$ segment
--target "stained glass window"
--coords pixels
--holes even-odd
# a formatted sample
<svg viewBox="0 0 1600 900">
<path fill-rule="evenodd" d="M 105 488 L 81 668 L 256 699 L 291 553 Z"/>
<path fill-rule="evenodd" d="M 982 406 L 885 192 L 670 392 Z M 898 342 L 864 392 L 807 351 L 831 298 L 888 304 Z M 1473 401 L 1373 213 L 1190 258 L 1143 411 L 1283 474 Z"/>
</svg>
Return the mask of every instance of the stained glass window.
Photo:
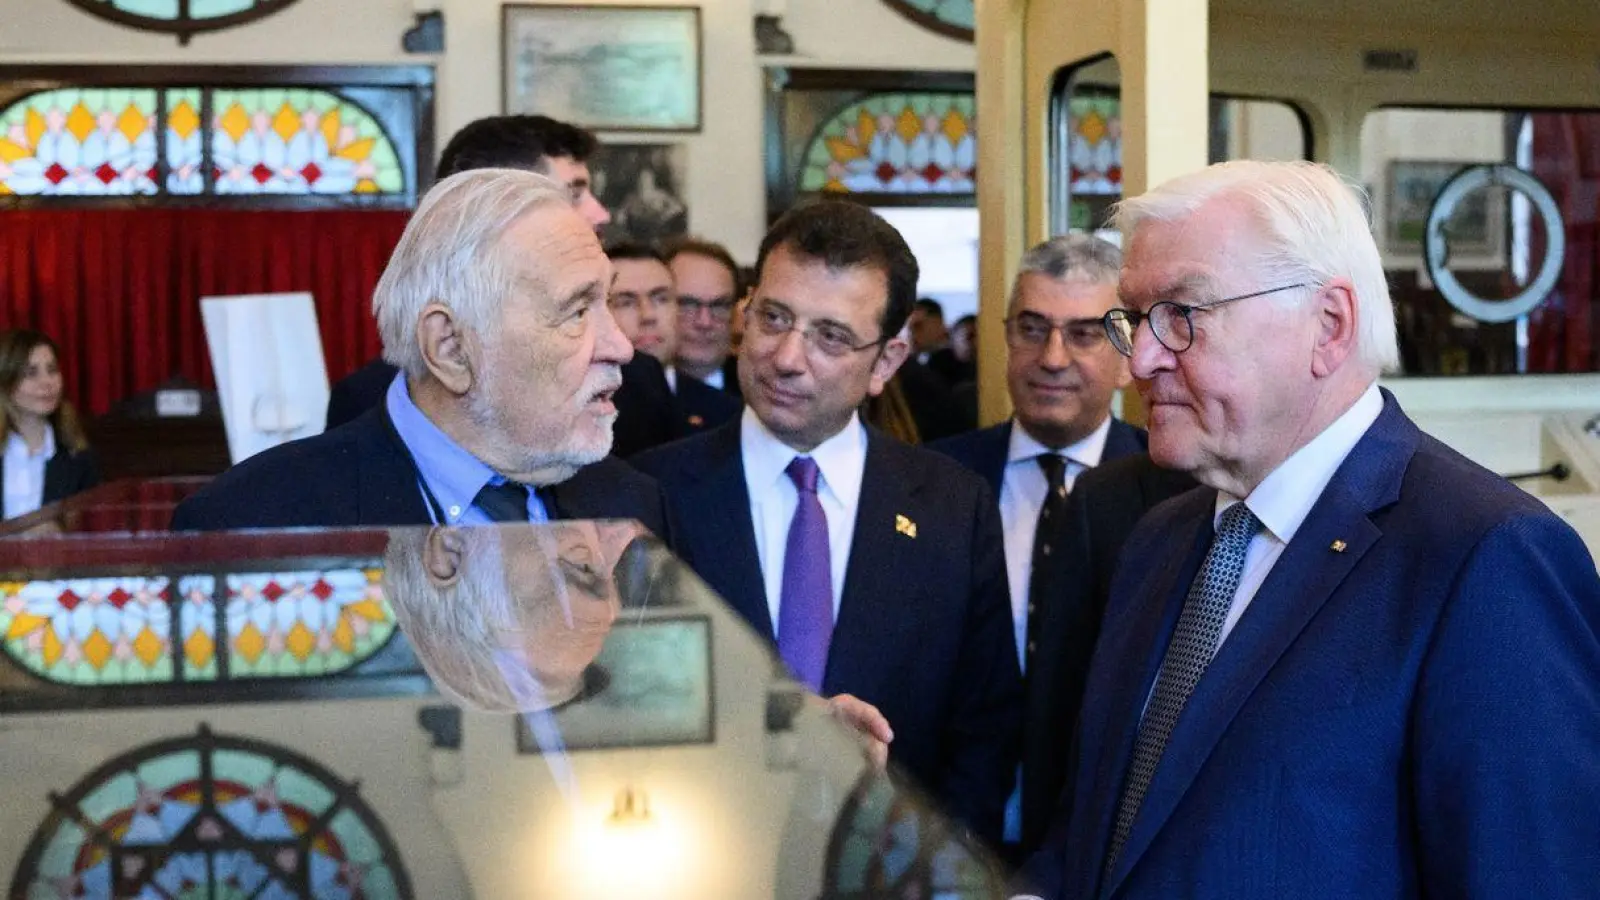
<svg viewBox="0 0 1600 900">
<path fill-rule="evenodd" d="M 183 43 L 194 33 L 223 29 L 265 17 L 290 5 L 297 0 L 174 0 L 68 0 L 74 5 L 98 17 L 144 30 L 176 34 Z"/>
<path fill-rule="evenodd" d="M 354 787 L 306 757 L 267 743 L 210 733 L 203 725 L 196 736 L 149 744 L 104 764 L 65 794 L 50 796 L 53 807 L 22 857 L 13 880 L 10 897 L 77 897 L 85 900 L 239 898 L 327 900 L 400 900 L 413 896 L 409 878 L 386 830 Z"/>
<path fill-rule="evenodd" d="M 174 592 L 169 577 L 126 576 L 0 584 L 0 646 L 19 666 L 48 681 L 78 687 L 326 676 L 345 672 L 380 653 L 395 633 L 395 624 L 381 588 L 381 569 L 332 569 L 316 571 L 227 574 L 220 585 L 225 595 L 218 601 L 218 579 L 210 575 L 178 575 Z"/>
<path fill-rule="evenodd" d="M 1074 195 L 1120 195 L 1122 188 L 1122 159 L 1120 97 L 1113 95 L 1076 94 L 1068 102 L 1068 161 L 1070 168 L 1070 192 Z"/>
<path fill-rule="evenodd" d="M 0 111 L 0 194 L 52 194 L 62 196 L 94 196 L 156 193 L 157 165 L 156 119 L 157 91 L 149 89 L 114 89 L 68 88 L 37 93 Z"/>
<path fill-rule="evenodd" d="M 919 24 L 943 34 L 968 40 L 973 38 L 975 23 L 975 0 L 884 0 L 889 6 Z"/>
<path fill-rule="evenodd" d="M 326 91 L 302 89 L 213 90 L 214 117 L 211 135 L 217 192 L 221 194 L 288 193 L 344 194 L 349 193 L 396 193 L 404 189 L 404 178 L 393 146 L 375 120 L 358 107 Z"/>
<path fill-rule="evenodd" d="M 975 97 L 970 93 L 890 93 L 873 95 L 840 108 L 817 132 L 806 149 L 800 180 L 800 191 L 908 194 L 972 194 L 975 190 L 976 148 Z"/>
<path fill-rule="evenodd" d="M 379 201 L 409 201 L 415 179 L 407 173 L 415 156 L 396 144 L 389 126 L 414 135 L 410 104 L 396 102 L 393 88 L 335 90 L 280 87 L 73 88 L 25 94 L 0 110 L 0 195 L 64 197 L 231 195 L 235 196 L 364 197 Z M 387 122 L 379 120 L 351 95 L 378 101 L 387 112 Z"/>
<path fill-rule="evenodd" d="M 892 897 L 938 897 L 947 900 L 969 900 L 1000 896 L 1000 872 L 975 848 L 963 843 L 948 823 L 923 802 L 883 773 L 864 775 L 844 803 L 827 846 L 823 896 L 840 900 L 869 900 Z"/>
</svg>

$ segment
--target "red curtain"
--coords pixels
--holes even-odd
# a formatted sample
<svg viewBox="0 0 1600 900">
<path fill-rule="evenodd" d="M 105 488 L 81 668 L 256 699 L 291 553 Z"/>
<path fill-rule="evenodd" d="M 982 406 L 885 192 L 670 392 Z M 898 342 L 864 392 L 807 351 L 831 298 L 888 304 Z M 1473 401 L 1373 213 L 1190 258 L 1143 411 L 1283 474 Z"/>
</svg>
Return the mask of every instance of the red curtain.
<svg viewBox="0 0 1600 900">
<path fill-rule="evenodd" d="M 213 381 L 199 305 L 202 296 L 307 290 L 314 296 L 329 379 L 341 378 L 378 354 L 379 344 L 370 310 L 371 293 L 410 215 L 405 211 L 268 211 L 169 209 L 91 210 L 10 210 L 0 214 L 0 327 L 35 327 L 60 343 L 69 397 L 89 415 L 101 414 L 117 402 L 180 375 L 208 387 Z"/>
<path fill-rule="evenodd" d="M 1529 340 L 1529 372 L 1600 372 L 1596 330 L 1600 323 L 1595 307 L 1600 298 L 1600 199 L 1600 115 L 1589 113 L 1541 113 L 1532 115 L 1533 150 L 1532 171 L 1551 192 L 1563 215 L 1566 246 L 1562 275 L 1551 295 L 1530 317 Z M 1530 257 L 1537 267 L 1545 251 L 1542 231 L 1536 229 Z"/>
</svg>

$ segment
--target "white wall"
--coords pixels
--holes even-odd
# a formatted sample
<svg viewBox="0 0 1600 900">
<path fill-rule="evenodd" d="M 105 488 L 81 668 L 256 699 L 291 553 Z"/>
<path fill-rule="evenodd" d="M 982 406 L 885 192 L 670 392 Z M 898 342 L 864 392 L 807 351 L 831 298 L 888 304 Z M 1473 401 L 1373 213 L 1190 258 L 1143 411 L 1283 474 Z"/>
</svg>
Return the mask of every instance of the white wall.
<svg viewBox="0 0 1600 900">
<path fill-rule="evenodd" d="M 233 64 L 242 63 L 431 63 L 437 66 L 437 147 L 465 122 L 500 111 L 500 3 L 489 0 L 301 0 L 274 17 L 233 30 L 197 36 L 184 48 L 174 38 L 131 30 L 93 17 L 60 0 L 0 0 L 0 64 L 43 63 Z M 753 12 L 778 11 L 796 43 L 796 55 L 770 61 L 801 67 L 897 68 L 971 70 L 976 62 L 972 45 L 933 34 L 910 23 L 876 0 L 701 0 L 704 65 L 704 130 L 696 135 L 661 137 L 688 145 L 687 198 L 691 229 L 728 244 L 738 258 L 752 262 L 764 227 L 762 62 L 754 52 Z M 399 44 L 417 9 L 439 8 L 445 15 L 446 53 L 436 56 L 407 55 Z M 601 136 L 621 142 L 659 139 L 649 134 L 610 132 Z M 654 4 L 662 0 L 626 0 L 636 4 Z"/>
</svg>

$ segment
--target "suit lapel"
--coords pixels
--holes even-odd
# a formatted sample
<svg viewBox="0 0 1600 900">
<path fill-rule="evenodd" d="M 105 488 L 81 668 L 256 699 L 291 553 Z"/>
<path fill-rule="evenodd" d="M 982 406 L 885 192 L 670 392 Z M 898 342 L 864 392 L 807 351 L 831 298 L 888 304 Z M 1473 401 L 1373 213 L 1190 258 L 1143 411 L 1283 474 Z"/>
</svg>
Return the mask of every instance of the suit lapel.
<svg viewBox="0 0 1600 900">
<path fill-rule="evenodd" d="M 1176 724 L 1105 894 L 1115 890 L 1164 824 L 1227 729 L 1256 688 L 1382 534 L 1369 516 L 1398 499 L 1401 479 L 1414 449 L 1416 432 L 1387 395 L 1385 411 L 1348 456 L 1276 563 L 1195 689 Z"/>
<path fill-rule="evenodd" d="M 68 481 L 72 474 L 70 454 L 64 449 L 58 447 L 57 451 L 46 463 L 44 469 L 44 482 L 42 487 L 41 504 L 46 505 L 66 495 L 69 489 Z M 0 472 L 2 478 L 4 472 Z"/>
<path fill-rule="evenodd" d="M 415 463 L 391 421 L 385 404 L 381 402 L 351 424 L 358 429 L 356 438 L 357 458 L 352 464 L 358 467 L 358 505 L 355 524 L 381 526 L 430 524 L 432 518 L 420 487 L 421 479 Z"/>
<path fill-rule="evenodd" d="M 1113 417 L 1101 459 L 1102 463 L 1143 452 L 1146 448 L 1141 438 L 1141 431 Z"/>
<path fill-rule="evenodd" d="M 740 444 L 741 418 L 736 418 L 708 433 L 705 463 L 683 471 L 685 479 L 675 501 L 682 510 L 723 511 L 721 515 L 684 515 L 674 526 L 684 534 L 682 546 L 695 570 L 701 573 L 745 619 L 769 641 L 776 639 L 756 544 Z"/>
<path fill-rule="evenodd" d="M 1001 494 L 1011 435 L 1014 422 L 1009 420 L 1004 423 L 989 430 L 985 435 L 985 444 L 980 448 L 978 470 L 988 482 L 995 497 L 998 498 Z"/>
<path fill-rule="evenodd" d="M 911 640 L 915 622 L 898 603 L 909 567 L 903 554 L 912 538 L 898 531 L 896 517 L 909 511 L 911 498 L 922 488 L 912 464 L 899 458 L 898 445 L 870 428 L 863 480 L 839 612 L 832 637 L 823 693 L 830 695 L 839 692 L 839 685 L 849 685 L 851 693 L 873 695 L 884 672 L 879 664 L 885 648 L 895 646 L 902 640 Z"/>
</svg>

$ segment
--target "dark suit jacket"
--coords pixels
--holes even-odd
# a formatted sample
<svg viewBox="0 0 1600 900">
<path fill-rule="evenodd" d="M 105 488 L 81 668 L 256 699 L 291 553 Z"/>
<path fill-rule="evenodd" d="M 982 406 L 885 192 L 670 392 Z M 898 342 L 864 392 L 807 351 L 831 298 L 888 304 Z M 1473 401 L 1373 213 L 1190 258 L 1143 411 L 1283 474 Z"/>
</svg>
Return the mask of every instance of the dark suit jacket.
<svg viewBox="0 0 1600 900">
<path fill-rule="evenodd" d="M 1000 530 L 994 500 L 981 481 L 944 458 L 869 430 L 865 472 L 845 584 L 823 685 L 824 694 L 851 693 L 880 708 L 895 731 L 890 757 L 984 839 L 997 839 L 1014 773 L 1022 701 L 1012 636 Z M 772 641 L 774 633 L 759 563 L 740 446 L 740 421 L 641 456 L 636 464 L 658 477 L 672 504 L 679 554 L 761 634 Z"/>
<path fill-rule="evenodd" d="M 180 504 L 173 515 L 173 531 L 266 528 L 428 525 L 431 519 L 412 460 L 389 420 L 387 409 L 381 404 L 338 429 L 269 449 L 238 464 Z M 575 519 L 610 518 L 635 519 L 665 539 L 669 537 L 664 497 L 654 481 L 612 457 L 581 469 L 574 477 L 552 488 L 554 518 Z"/>
<path fill-rule="evenodd" d="M 683 416 L 682 431 L 686 434 L 694 434 L 717 427 L 738 417 L 742 409 L 742 404 L 738 397 L 713 387 L 679 370 L 676 374 L 677 384 L 676 403 Z"/>
<path fill-rule="evenodd" d="M 1574 531 L 1537 500 L 1421 433 L 1386 394 L 1384 412 L 1343 463 L 1204 674 L 1177 723 L 1114 872 L 1102 885 L 1102 867 L 1139 720 L 1190 583 L 1211 540 L 1215 492 L 1195 490 L 1160 506 L 1142 520 L 1126 545 L 1086 690 L 1072 810 L 1024 873 L 1051 898 L 1583 897 L 1595 895 L 1600 816 L 1600 585 L 1593 559 Z"/>
<path fill-rule="evenodd" d="M 96 460 L 92 452 L 87 450 L 74 454 L 61 444 L 58 437 L 57 451 L 45 464 L 41 505 L 47 505 L 64 499 L 98 485 L 101 480 Z M 0 456 L 0 485 L 4 479 L 4 459 Z"/>
<path fill-rule="evenodd" d="M 927 443 L 971 431 L 976 425 L 976 420 L 956 399 L 950 387 L 937 375 L 913 359 L 908 359 L 895 373 L 894 380 L 898 383 L 915 422 L 922 442 Z"/>
<path fill-rule="evenodd" d="M 681 417 L 661 363 L 650 356 L 640 353 L 622 367 L 623 384 L 613 397 L 618 413 L 614 428 L 613 454 L 624 457 L 670 441 L 686 433 L 680 421 Z M 331 430 L 354 419 L 381 403 L 390 384 L 398 373 L 396 368 L 379 358 L 336 383 L 330 389 L 326 429 Z"/>
<path fill-rule="evenodd" d="M 1065 781 L 1072 734 L 1082 696 L 1083 680 L 1096 639 L 1103 605 L 1102 594 L 1094 589 L 1094 570 L 1084 564 L 1081 537 L 1068 523 L 1085 517 L 1080 502 L 1074 503 L 1081 511 L 1057 521 L 1052 547 L 1061 548 L 1052 559 L 1064 570 L 1058 580 L 1065 590 L 1056 596 L 1029 598 L 1036 608 L 1028 640 L 1035 645 L 1024 680 L 1026 693 L 1022 755 L 1022 802 L 1023 824 L 1019 852 L 1027 853 L 1038 847 L 1055 814 Z M 1092 476 L 1127 459 L 1142 459 L 1147 437 L 1143 430 L 1113 419 L 1099 466 L 1077 477 L 1071 498 L 1077 502 L 1086 488 L 1098 498 L 1094 505 L 1097 519 L 1102 516 L 1118 526 L 1100 536 L 1099 547 L 1111 547 L 1110 562 L 1114 564 L 1116 548 L 1143 511 L 1171 494 L 1161 494 L 1148 502 L 1131 488 L 1124 493 L 1121 484 L 1107 492 L 1093 486 Z M 1014 420 L 930 445 L 930 449 L 945 453 L 986 479 L 998 498 L 1004 474 Z M 1180 475 L 1187 487 L 1194 483 Z"/>
</svg>

